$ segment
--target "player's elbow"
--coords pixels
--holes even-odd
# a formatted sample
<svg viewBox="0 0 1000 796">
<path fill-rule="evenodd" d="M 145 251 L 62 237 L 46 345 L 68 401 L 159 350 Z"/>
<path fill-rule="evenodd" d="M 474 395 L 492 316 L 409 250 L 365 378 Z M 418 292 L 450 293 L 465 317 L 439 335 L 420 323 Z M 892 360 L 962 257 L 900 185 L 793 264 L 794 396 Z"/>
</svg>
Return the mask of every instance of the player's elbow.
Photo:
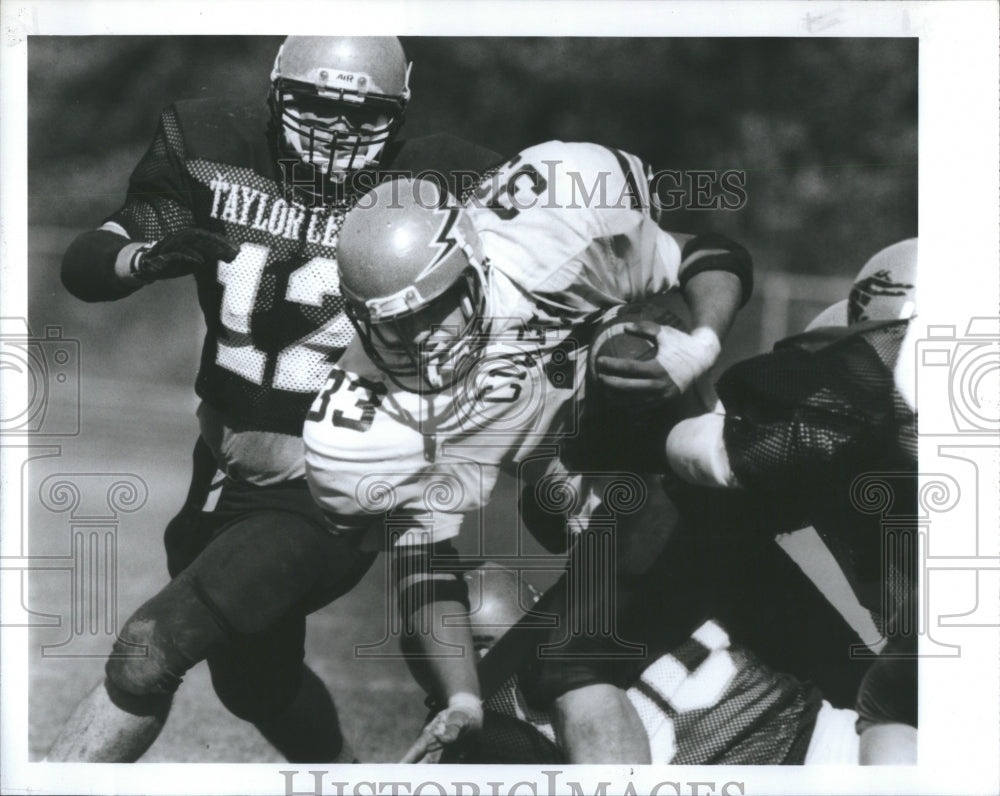
<svg viewBox="0 0 1000 796">
<path fill-rule="evenodd" d="M 725 274 L 730 275 L 734 304 L 738 307 L 744 306 L 751 297 L 753 289 L 753 262 L 749 251 L 738 243 L 719 233 L 706 233 L 693 237 L 684 244 L 679 274 L 682 290 L 686 290 L 692 279 L 706 273 L 718 276 Z M 713 290 L 718 290 L 718 280 L 712 284 Z"/>
<path fill-rule="evenodd" d="M 129 239 L 106 230 L 91 230 L 78 235 L 67 249 L 61 263 L 60 277 L 63 285 L 72 296 L 87 302 L 97 302 L 115 300 L 131 293 L 136 288 L 124 286 L 115 276 L 115 261 L 119 252 L 129 243 Z"/>
<path fill-rule="evenodd" d="M 69 246 L 62 259 L 60 274 L 61 281 L 65 289 L 73 296 L 84 301 L 93 302 L 100 301 L 101 297 L 90 289 L 90 283 L 87 277 L 88 268 L 84 258 L 78 238 Z"/>
</svg>

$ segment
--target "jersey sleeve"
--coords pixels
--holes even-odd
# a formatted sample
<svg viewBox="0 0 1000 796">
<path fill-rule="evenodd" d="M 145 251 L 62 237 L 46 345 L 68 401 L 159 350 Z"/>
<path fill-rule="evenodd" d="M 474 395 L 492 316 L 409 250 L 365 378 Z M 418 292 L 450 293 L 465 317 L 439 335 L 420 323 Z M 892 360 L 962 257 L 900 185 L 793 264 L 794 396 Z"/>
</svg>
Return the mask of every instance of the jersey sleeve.
<svg viewBox="0 0 1000 796">
<path fill-rule="evenodd" d="M 100 228 L 85 232 L 75 238 L 64 255 L 61 268 L 61 279 L 69 292 L 84 301 L 107 301 L 124 298 L 142 286 L 140 282 L 121 279 L 117 271 L 120 257 L 129 253 L 130 240 L 136 243 L 155 241 L 169 232 L 193 225 L 192 205 L 199 191 L 184 169 L 184 145 L 175 111 L 172 106 L 163 112 L 153 141 L 131 176 L 124 206 L 106 219 Z"/>
<path fill-rule="evenodd" d="M 467 204 L 494 266 L 526 292 L 535 296 L 543 308 L 566 319 L 577 320 L 587 313 L 678 287 L 681 250 L 674 238 L 659 227 L 650 194 L 647 165 L 633 155 L 596 144 L 552 141 L 524 150 L 485 180 Z"/>
<path fill-rule="evenodd" d="M 163 111 L 152 142 L 130 177 L 126 200 L 123 206 L 106 220 L 104 228 L 116 231 L 116 226 L 134 240 L 155 241 L 165 234 L 194 225 L 194 204 L 202 194 L 185 169 L 184 140 L 176 111 L 172 105 Z"/>
</svg>

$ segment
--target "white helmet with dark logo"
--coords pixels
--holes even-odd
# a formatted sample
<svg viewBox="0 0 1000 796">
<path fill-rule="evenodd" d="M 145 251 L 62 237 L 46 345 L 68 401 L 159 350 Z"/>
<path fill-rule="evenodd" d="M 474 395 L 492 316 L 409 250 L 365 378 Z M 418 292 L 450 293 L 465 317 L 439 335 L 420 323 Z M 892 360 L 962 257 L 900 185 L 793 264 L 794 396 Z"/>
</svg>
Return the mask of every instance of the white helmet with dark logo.
<svg viewBox="0 0 1000 796">
<path fill-rule="evenodd" d="M 461 377 L 463 361 L 484 342 L 482 326 L 485 303 L 486 264 L 481 242 L 468 214 L 435 181 L 402 179 L 386 182 L 364 195 L 346 216 L 338 239 L 338 262 L 346 312 L 354 324 L 367 353 L 380 368 L 407 389 L 442 389 Z"/>
<path fill-rule="evenodd" d="M 880 320 L 884 321 L 908 318 L 915 313 L 917 265 L 917 238 L 903 240 L 882 249 L 869 259 L 856 276 L 848 298 L 847 315 L 848 326 L 866 320 Z"/>
</svg>

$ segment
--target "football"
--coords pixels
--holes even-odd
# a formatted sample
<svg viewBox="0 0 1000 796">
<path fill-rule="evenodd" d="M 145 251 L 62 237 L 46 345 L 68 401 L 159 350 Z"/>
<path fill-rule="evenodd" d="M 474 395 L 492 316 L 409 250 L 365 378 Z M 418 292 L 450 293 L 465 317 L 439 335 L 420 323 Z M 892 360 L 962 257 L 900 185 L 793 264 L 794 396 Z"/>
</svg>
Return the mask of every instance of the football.
<svg viewBox="0 0 1000 796">
<path fill-rule="evenodd" d="M 648 338 L 624 331 L 619 327 L 624 323 L 648 320 L 661 325 L 668 325 L 684 331 L 690 330 L 689 312 L 678 292 L 659 295 L 647 300 L 623 305 L 602 320 L 595 331 L 591 353 L 591 366 L 598 357 L 617 357 L 645 361 L 653 358 L 656 353 L 656 343 Z"/>
<path fill-rule="evenodd" d="M 624 319 L 616 319 L 611 325 L 605 328 L 605 335 L 596 337 L 593 357 L 610 357 L 630 359 L 643 361 L 653 358 L 656 353 L 656 343 L 647 338 L 623 330 L 612 333 L 615 326 L 622 323 Z"/>
<path fill-rule="evenodd" d="M 681 419 L 702 413 L 707 410 L 698 391 L 691 390 L 666 402 L 642 397 L 633 393 L 619 393 L 591 380 L 586 400 L 580 450 L 575 452 L 588 469 L 598 468 L 657 471 L 663 466 L 663 442 L 669 429 Z M 645 320 L 687 331 L 692 328 L 690 313 L 681 295 L 676 291 L 643 301 L 623 305 L 601 320 L 594 331 L 589 360 L 591 379 L 595 369 L 596 358 L 601 356 L 622 357 L 642 361 L 652 359 L 656 352 L 655 341 L 621 330 L 620 324 Z"/>
</svg>

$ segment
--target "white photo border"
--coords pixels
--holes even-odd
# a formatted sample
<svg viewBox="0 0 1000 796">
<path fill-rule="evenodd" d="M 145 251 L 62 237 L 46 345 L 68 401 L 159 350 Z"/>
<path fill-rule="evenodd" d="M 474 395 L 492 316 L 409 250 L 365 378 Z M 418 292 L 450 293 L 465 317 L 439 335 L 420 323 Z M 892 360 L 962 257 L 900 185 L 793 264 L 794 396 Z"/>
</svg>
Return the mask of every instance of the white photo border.
<svg viewBox="0 0 1000 796">
<path fill-rule="evenodd" d="M 27 206 L 27 37 L 36 35 L 333 33 L 424 35 L 683 36 L 919 37 L 919 201 L 921 333 L 952 325 L 961 336 L 972 318 L 998 318 L 998 195 L 998 5 L 992 2 L 632 2 L 299 2 L 132 2 L 51 0 L 47 2 L 5 2 L 2 7 L 0 171 L 2 175 L 1 316 L 26 318 Z M 583 793 L 597 792 L 604 781 L 608 792 L 661 793 L 803 794 L 820 793 L 995 793 L 1000 791 L 1000 676 L 1000 634 L 996 627 L 933 627 L 940 642 L 962 645 L 961 658 L 925 658 L 921 662 L 919 765 L 911 767 L 858 768 L 754 767 L 415 767 L 387 765 L 329 769 L 322 776 L 324 793 L 390 793 L 381 783 L 410 783 L 407 792 L 442 793 L 426 782 L 441 783 L 444 792 L 483 793 L 563 793 L 577 782 Z M 311 767 L 288 765 L 86 765 L 27 762 L 27 629 L 3 627 L 1 788 L 4 793 L 313 793 Z M 998 543 L 996 503 L 996 450 L 994 446 L 975 482 L 961 486 L 977 499 L 960 501 L 932 532 L 934 557 L 970 558 L 970 551 L 950 545 L 948 529 L 979 522 L 978 556 L 986 562 L 978 573 L 989 585 L 980 592 L 996 599 Z M 3 555 L 10 555 L 8 529 L 19 527 L 17 504 L 24 449 L 2 445 Z M 941 446 L 966 444 L 958 433 L 955 439 L 921 438 L 921 468 L 968 476 L 941 452 Z M 943 586 L 924 607 L 931 619 L 967 612 L 969 607 Z M 948 415 L 951 396 L 920 391 L 921 415 Z M 17 595 L 4 591 L 4 607 Z M 334 782 L 363 783 L 338 789 Z"/>
</svg>

